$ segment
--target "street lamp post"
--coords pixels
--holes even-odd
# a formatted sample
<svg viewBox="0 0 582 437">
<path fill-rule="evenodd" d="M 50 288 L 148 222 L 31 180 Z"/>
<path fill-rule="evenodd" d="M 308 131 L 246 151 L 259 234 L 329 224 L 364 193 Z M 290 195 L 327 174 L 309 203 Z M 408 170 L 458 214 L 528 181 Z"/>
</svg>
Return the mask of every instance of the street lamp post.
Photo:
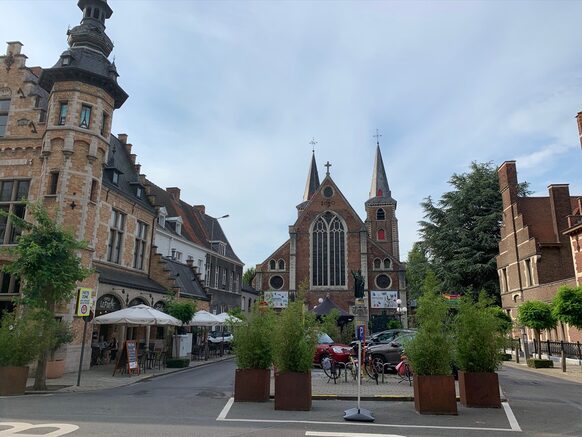
<svg viewBox="0 0 582 437">
<path fill-rule="evenodd" d="M 402 323 L 402 318 L 403 314 L 406 318 L 407 311 L 407 307 L 406 306 L 402 306 L 402 301 L 399 297 L 396 301 L 397 305 L 397 309 L 396 309 L 399 316 L 400 323 L 403 328 L 404 326 Z"/>
</svg>

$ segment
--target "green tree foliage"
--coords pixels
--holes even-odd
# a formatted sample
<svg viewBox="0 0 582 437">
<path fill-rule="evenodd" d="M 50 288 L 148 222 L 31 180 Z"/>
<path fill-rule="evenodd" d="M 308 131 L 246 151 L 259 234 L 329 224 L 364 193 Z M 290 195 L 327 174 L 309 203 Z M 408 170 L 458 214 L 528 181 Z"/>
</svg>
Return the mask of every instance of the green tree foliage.
<svg viewBox="0 0 582 437">
<path fill-rule="evenodd" d="M 303 303 L 300 299 L 289 303 L 288 307 L 281 312 L 276 323 L 274 331 L 274 361 L 277 368 L 282 372 L 307 372 L 311 369 L 317 341 L 315 316 L 313 312 L 305 311 Z"/>
<path fill-rule="evenodd" d="M 518 311 L 517 318 L 519 323 L 524 326 L 533 329 L 535 334 L 535 339 L 538 344 L 538 357 L 541 358 L 540 334 L 541 330 L 551 329 L 556 326 L 556 320 L 553 313 L 551 304 L 541 301 L 531 300 L 525 302 L 518 307 Z"/>
<path fill-rule="evenodd" d="M 240 306 L 236 306 L 228 310 L 227 313 L 232 316 L 236 318 L 242 320 L 246 318 L 245 314 L 242 310 Z"/>
<path fill-rule="evenodd" d="M 195 301 L 175 300 L 171 299 L 168 303 L 166 307 L 166 312 L 170 315 L 181 321 L 184 324 L 190 322 L 197 310 L 197 305 Z"/>
<path fill-rule="evenodd" d="M 43 338 L 39 334 L 44 328 L 43 324 L 44 316 L 39 317 L 39 313 L 46 310 L 37 309 L 33 309 L 23 312 L 21 308 L 17 308 L 11 313 L 6 313 L 0 321 L 0 366 L 9 366 L 20 367 L 28 365 L 31 361 L 35 359 L 41 351 Z"/>
<path fill-rule="evenodd" d="M 335 342 L 339 341 L 340 337 L 340 330 L 338 325 L 338 321 L 340 316 L 340 312 L 335 308 L 330 311 L 329 314 L 322 316 L 319 324 L 318 329 L 321 332 L 327 333 Z"/>
<path fill-rule="evenodd" d="M 256 275 L 256 272 L 255 267 L 249 267 L 251 268 L 247 268 L 243 274 L 242 280 L 244 284 L 251 285 L 253 280 Z"/>
<path fill-rule="evenodd" d="M 399 320 L 393 319 L 389 319 L 386 326 L 386 329 L 390 330 L 393 329 L 399 329 L 403 327 L 401 321 Z"/>
<path fill-rule="evenodd" d="M 499 329 L 501 333 L 505 335 L 509 335 L 513 327 L 513 321 L 509 315 L 501 308 L 495 305 L 492 305 L 488 307 L 489 312 L 490 310 L 498 320 L 499 324 Z"/>
<path fill-rule="evenodd" d="M 582 330 L 582 287 L 573 287 L 563 286 L 559 288 L 557 293 L 553 300 L 553 311 L 555 318 L 561 322 Z"/>
<path fill-rule="evenodd" d="M 422 293 L 422 287 L 427 274 L 430 269 L 430 264 L 427 255 L 427 251 L 420 242 L 415 242 L 411 250 L 408 255 L 406 266 L 406 279 L 408 292 L 411 299 L 417 299 Z"/>
<path fill-rule="evenodd" d="M 349 322 L 342 326 L 340 336 L 339 342 L 343 344 L 348 344 L 355 339 L 355 324 L 353 320 Z"/>
<path fill-rule="evenodd" d="M 491 301 L 482 294 L 476 303 L 468 296 L 461 300 L 454 322 L 455 342 L 455 362 L 461 370 L 468 372 L 495 372 L 501 362 L 501 352 L 505 343 L 504 333 L 501 325 L 503 321 L 494 310 L 490 308 Z"/>
<path fill-rule="evenodd" d="M 17 245 L 10 249 L 14 261 L 2 267 L 5 271 L 22 279 L 23 303 L 32 308 L 40 308 L 49 311 L 53 318 L 56 305 L 69 302 L 74 296 L 77 282 L 81 281 L 91 274 L 91 270 L 84 268 L 80 258 L 77 254 L 79 250 L 86 248 L 86 243 L 77 241 L 71 232 L 64 229 L 49 217 L 48 213 L 40 203 L 29 203 L 27 207 L 33 221 L 27 222 L 13 215 L 10 216 L 14 223 L 24 231 L 17 241 Z M 51 347 L 49 341 L 45 341 L 38 361 L 35 379 L 34 390 L 46 390 L 46 364 Z M 46 333 L 50 332 L 50 325 L 45 329 L 40 330 L 46 337 Z"/>
<path fill-rule="evenodd" d="M 469 292 L 474 293 L 478 290 L 485 290 L 487 294 L 499 301 L 499 288 L 495 257 L 498 253 L 498 245 L 502 215 L 502 203 L 496 168 L 492 163 L 479 163 L 473 162 L 468 173 L 453 174 L 448 182 L 454 189 L 443 194 L 437 203 L 429 196 L 422 204 L 426 220 L 419 222 L 422 241 L 437 276 L 442 282 L 445 290 L 464 293 Z M 519 192 L 527 195 L 527 184 L 521 184 Z"/>
<path fill-rule="evenodd" d="M 415 374 L 420 375 L 450 375 L 453 349 L 452 341 L 448 319 L 448 307 L 444 299 L 433 290 L 425 289 L 423 295 L 419 298 L 416 319 L 418 326 L 418 330 L 415 338 L 405 345 L 405 350 Z"/>
<path fill-rule="evenodd" d="M 273 359 L 273 329 L 275 324 L 273 311 L 270 309 L 259 310 L 256 304 L 251 313 L 242 321 L 230 325 L 233 332 L 233 347 L 238 368 L 247 369 L 251 368 L 266 369 L 272 365 Z"/>
</svg>

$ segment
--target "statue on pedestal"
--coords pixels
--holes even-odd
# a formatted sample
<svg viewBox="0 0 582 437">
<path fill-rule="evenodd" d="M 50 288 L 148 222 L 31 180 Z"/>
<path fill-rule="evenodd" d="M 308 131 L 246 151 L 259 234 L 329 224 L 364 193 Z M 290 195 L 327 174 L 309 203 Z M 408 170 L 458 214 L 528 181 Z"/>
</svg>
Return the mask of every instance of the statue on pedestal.
<svg viewBox="0 0 582 437">
<path fill-rule="evenodd" d="M 365 281 L 361 273 L 361 270 L 356 271 L 358 272 L 353 271 L 351 272 L 354 279 L 354 295 L 356 299 L 362 299 L 364 296 Z"/>
</svg>

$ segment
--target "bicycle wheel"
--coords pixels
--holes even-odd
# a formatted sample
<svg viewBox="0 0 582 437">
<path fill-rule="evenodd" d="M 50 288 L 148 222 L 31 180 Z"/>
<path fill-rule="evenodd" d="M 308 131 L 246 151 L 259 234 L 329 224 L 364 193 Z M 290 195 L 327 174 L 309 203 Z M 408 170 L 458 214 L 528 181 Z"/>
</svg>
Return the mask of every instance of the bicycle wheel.
<svg viewBox="0 0 582 437">
<path fill-rule="evenodd" d="M 371 358 L 372 357 L 367 357 L 364 364 L 364 369 L 369 378 L 377 381 L 379 373 L 378 373 L 376 368 L 375 367 Z"/>
<path fill-rule="evenodd" d="M 336 380 L 340 378 L 341 374 L 341 369 L 334 360 L 331 359 L 327 357 L 322 360 L 322 367 L 326 376 L 331 380 Z"/>
</svg>

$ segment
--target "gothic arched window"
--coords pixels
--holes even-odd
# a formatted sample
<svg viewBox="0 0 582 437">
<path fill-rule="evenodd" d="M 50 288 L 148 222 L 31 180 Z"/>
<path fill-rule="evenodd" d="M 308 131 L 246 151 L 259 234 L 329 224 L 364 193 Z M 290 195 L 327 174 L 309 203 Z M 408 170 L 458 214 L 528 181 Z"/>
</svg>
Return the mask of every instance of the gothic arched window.
<svg viewBox="0 0 582 437">
<path fill-rule="evenodd" d="M 384 209 L 380 208 L 376 211 L 376 219 L 379 220 L 385 220 L 385 213 Z"/>
<path fill-rule="evenodd" d="M 323 214 L 316 219 L 312 226 L 312 262 L 311 277 L 313 286 L 346 286 L 346 230 L 344 225 L 338 215 L 328 211 Z"/>
<path fill-rule="evenodd" d="M 377 232 L 377 240 L 385 240 L 385 231 L 383 229 L 379 229 Z"/>
<path fill-rule="evenodd" d="M 285 261 L 281 259 L 278 262 L 278 269 L 281 270 L 285 270 Z"/>
<path fill-rule="evenodd" d="M 379 258 L 375 258 L 373 264 L 374 262 L 373 266 L 374 264 L 374 269 L 378 270 L 381 269 L 381 260 Z"/>
<path fill-rule="evenodd" d="M 276 261 L 274 260 L 270 260 L 269 265 L 269 269 L 272 270 L 276 270 Z"/>
<path fill-rule="evenodd" d="M 384 269 L 390 269 L 391 267 L 391 260 L 389 258 L 385 258 L 383 261 L 383 265 Z"/>
</svg>

